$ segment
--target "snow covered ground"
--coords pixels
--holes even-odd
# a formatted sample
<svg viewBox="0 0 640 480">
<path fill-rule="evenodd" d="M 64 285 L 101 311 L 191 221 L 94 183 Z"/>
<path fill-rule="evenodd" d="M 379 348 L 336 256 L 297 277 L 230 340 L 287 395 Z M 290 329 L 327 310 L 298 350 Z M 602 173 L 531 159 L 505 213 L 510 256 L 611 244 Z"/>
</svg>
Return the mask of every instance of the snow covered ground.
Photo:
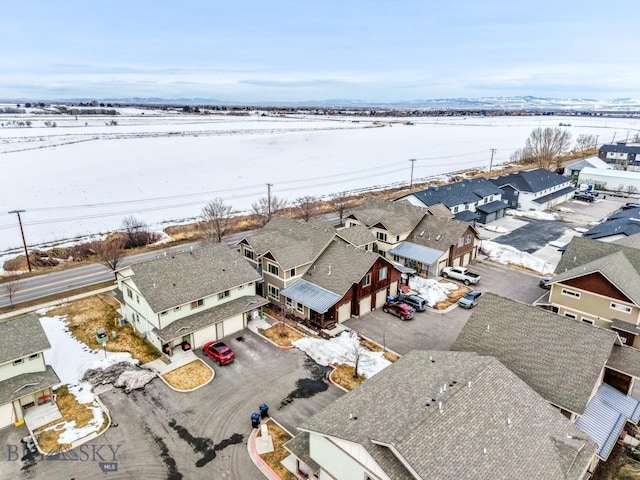
<svg viewBox="0 0 640 480">
<path fill-rule="evenodd" d="M 494 261 L 505 265 L 509 264 L 518 265 L 543 274 L 552 274 L 556 266 L 547 262 L 543 259 L 537 257 L 531 254 L 518 250 L 512 246 L 500 244 L 489 240 L 481 240 L 480 251 Z"/>
<path fill-rule="evenodd" d="M 433 307 L 437 304 L 447 299 L 449 293 L 458 289 L 460 285 L 450 282 L 440 282 L 435 279 L 427 279 L 417 276 L 413 276 L 409 278 L 409 287 L 425 299 L 429 307 Z"/>
<path fill-rule="evenodd" d="M 320 195 L 409 183 L 411 169 L 410 159 L 415 159 L 414 180 L 441 177 L 447 173 L 475 167 L 488 168 L 491 148 L 497 148 L 494 165 L 506 162 L 514 149 L 521 148 L 533 128 L 569 123 L 568 129 L 574 137 L 582 133 L 598 135 L 602 142 L 622 138 L 640 127 L 639 119 L 556 117 L 495 117 L 411 118 L 412 125 L 405 125 L 403 118 L 372 118 L 297 116 L 281 117 L 253 115 L 244 117 L 219 115 L 151 115 L 134 109 L 117 116 L 86 116 L 0 115 L 0 166 L 13 180 L 3 182 L 3 193 L 0 199 L 0 256 L 9 249 L 18 254 L 21 241 L 16 215 L 7 212 L 22 208 L 26 239 L 29 245 L 75 238 L 117 229 L 126 215 L 134 215 L 157 229 L 186 218 L 195 218 L 205 203 L 215 197 L 222 197 L 238 211 L 249 211 L 252 202 L 266 195 L 266 183 L 273 183 L 272 193 L 290 201 L 302 195 Z M 31 127 L 19 128 L 9 122 L 22 119 L 31 121 Z M 44 122 L 56 122 L 57 127 L 46 127 Z M 106 125 L 114 119 L 118 125 Z"/>
<path fill-rule="evenodd" d="M 104 421 L 101 408 L 97 403 L 90 384 L 81 380 L 85 372 L 90 369 L 105 368 L 123 361 L 137 363 L 129 353 L 120 353 L 91 350 L 84 344 L 75 339 L 69 331 L 63 317 L 56 316 L 52 317 L 42 316 L 40 321 L 52 348 L 44 352 L 45 360 L 47 364 L 51 365 L 64 385 L 68 385 L 69 392 L 73 394 L 80 404 L 89 404 L 93 414 L 93 419 L 86 426 L 79 428 L 75 427 L 75 422 L 68 422 L 64 424 L 64 431 L 59 438 L 59 443 L 70 443 L 85 437 L 100 428 Z M 39 315 L 44 315 L 45 311 L 38 311 Z M 55 429 L 61 429 L 57 425 Z"/>
</svg>

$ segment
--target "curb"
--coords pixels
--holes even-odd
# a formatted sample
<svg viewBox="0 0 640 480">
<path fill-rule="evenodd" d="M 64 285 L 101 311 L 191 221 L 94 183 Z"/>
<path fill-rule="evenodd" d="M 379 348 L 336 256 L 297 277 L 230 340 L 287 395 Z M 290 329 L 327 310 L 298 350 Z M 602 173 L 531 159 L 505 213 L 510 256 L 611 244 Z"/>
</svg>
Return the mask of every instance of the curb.
<svg viewBox="0 0 640 480">
<path fill-rule="evenodd" d="M 399 357 L 401 359 L 402 355 L 395 351 L 382 345 L 378 342 L 368 337 L 357 332 L 360 337 L 377 345 L 383 349 L 383 352 L 387 351 Z"/>
<path fill-rule="evenodd" d="M 247 443 L 247 450 L 252 461 L 255 465 L 265 477 L 274 480 L 281 480 L 281 478 L 262 458 L 257 452 L 257 448 L 256 446 L 258 429 L 253 428 L 249 436 Z M 268 418 L 276 424 L 292 437 L 294 435 L 272 418 Z"/>
<path fill-rule="evenodd" d="M 332 364 L 329 364 L 329 367 L 333 369 L 332 370 L 327 377 L 329 383 L 335 386 L 340 389 L 346 393 L 347 393 L 351 390 L 349 390 L 335 382 L 332 378 L 333 373 L 337 370 L 336 366 Z"/>
<path fill-rule="evenodd" d="M 188 393 L 199 389 L 207 385 L 212 382 L 215 377 L 215 372 L 212 367 L 211 367 L 205 362 L 201 359 L 197 357 L 197 360 L 206 366 L 212 373 L 211 378 L 204 383 L 195 387 L 191 389 L 184 390 L 176 388 L 171 385 L 164 379 L 162 375 L 156 372 L 156 376 L 160 378 L 165 385 L 166 385 L 171 389 L 177 392 L 182 393 Z M 174 370 L 169 371 L 164 373 L 169 373 Z M 175 369 L 176 370 L 184 365 Z"/>
</svg>

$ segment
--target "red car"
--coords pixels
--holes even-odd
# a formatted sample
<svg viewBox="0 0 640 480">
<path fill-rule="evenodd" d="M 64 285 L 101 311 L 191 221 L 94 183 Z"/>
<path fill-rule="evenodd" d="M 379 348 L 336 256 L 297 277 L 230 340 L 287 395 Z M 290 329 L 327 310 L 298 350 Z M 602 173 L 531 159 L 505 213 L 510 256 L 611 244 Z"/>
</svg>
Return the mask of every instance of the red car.
<svg viewBox="0 0 640 480">
<path fill-rule="evenodd" d="M 212 341 L 206 343 L 203 347 L 203 354 L 208 356 L 215 360 L 219 366 L 222 365 L 228 364 L 233 362 L 235 358 L 235 353 L 223 342 Z"/>
<path fill-rule="evenodd" d="M 415 309 L 408 305 L 404 303 L 398 302 L 392 302 L 386 301 L 382 309 L 386 313 L 390 313 L 398 317 L 403 321 L 411 319 L 415 313 Z"/>
</svg>

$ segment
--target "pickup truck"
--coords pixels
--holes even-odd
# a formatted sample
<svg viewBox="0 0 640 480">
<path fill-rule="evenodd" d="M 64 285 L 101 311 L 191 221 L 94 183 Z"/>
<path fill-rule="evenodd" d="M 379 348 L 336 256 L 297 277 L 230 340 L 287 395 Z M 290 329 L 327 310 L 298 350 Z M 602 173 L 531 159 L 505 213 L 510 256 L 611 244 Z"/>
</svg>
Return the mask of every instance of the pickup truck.
<svg viewBox="0 0 640 480">
<path fill-rule="evenodd" d="M 595 200 L 595 196 L 589 193 L 583 192 L 576 192 L 573 197 L 573 199 L 577 200 L 586 201 L 586 202 L 591 203 Z"/>
<path fill-rule="evenodd" d="M 472 284 L 476 284 L 481 279 L 480 275 L 469 271 L 466 267 L 445 267 L 441 273 L 443 278 L 450 278 L 461 281 L 466 285 Z"/>
<path fill-rule="evenodd" d="M 411 319 L 415 313 L 415 309 L 405 303 L 393 301 L 388 300 L 383 306 L 382 310 L 386 313 L 390 313 L 398 317 L 403 321 Z"/>
</svg>

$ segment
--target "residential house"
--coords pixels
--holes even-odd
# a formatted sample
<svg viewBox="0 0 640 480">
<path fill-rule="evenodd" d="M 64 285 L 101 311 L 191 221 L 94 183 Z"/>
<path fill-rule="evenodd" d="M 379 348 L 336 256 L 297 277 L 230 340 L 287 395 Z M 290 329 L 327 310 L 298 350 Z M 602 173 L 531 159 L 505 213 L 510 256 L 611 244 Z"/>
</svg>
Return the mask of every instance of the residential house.
<svg viewBox="0 0 640 480">
<path fill-rule="evenodd" d="M 261 281 L 256 292 L 276 304 L 282 304 L 280 291 L 299 280 L 318 257 L 333 240 L 336 235 L 335 229 L 326 223 L 313 220 L 306 222 L 288 219 L 280 216 L 275 216 L 257 233 L 243 238 L 237 244 L 241 254 L 261 274 Z"/>
<path fill-rule="evenodd" d="M 594 168 L 599 169 L 611 169 L 612 167 L 604 161 L 597 157 L 589 157 L 577 161 L 570 164 L 564 167 L 563 175 L 569 177 L 574 185 L 577 184 L 581 170 L 586 167 Z"/>
<path fill-rule="evenodd" d="M 627 376 L 632 384 L 638 373 L 639 351 L 622 345 L 617 332 L 591 326 L 581 321 L 495 295 L 487 292 L 481 303 L 477 306 L 452 346 L 452 351 L 466 351 L 495 357 L 540 395 L 572 421 L 598 444 L 598 458 L 606 461 L 627 421 L 637 424 L 640 419 L 640 402 L 627 394 L 629 389 L 620 387 L 620 376 Z M 631 365 L 624 365 L 624 356 L 636 359 Z M 624 348 L 622 354 L 613 354 L 615 348 Z M 596 461 L 588 469 L 593 472 Z"/>
<path fill-rule="evenodd" d="M 421 276 L 438 276 L 443 268 L 447 266 L 463 266 L 467 265 L 476 258 L 480 242 L 478 232 L 473 226 L 466 222 L 426 214 L 406 239 L 388 252 L 393 255 L 393 260 L 413 269 Z"/>
<path fill-rule="evenodd" d="M 596 188 L 609 190 L 624 191 L 631 191 L 636 192 L 640 191 L 640 172 L 627 170 L 613 169 L 604 169 L 588 167 L 584 167 L 580 172 L 579 177 L 579 183 L 595 184 Z"/>
<path fill-rule="evenodd" d="M 383 200 L 368 196 L 361 205 L 350 213 L 344 220 L 346 229 L 365 225 L 376 238 L 375 251 L 387 258 L 387 252 L 406 239 L 420 221 L 428 212 L 423 208 L 419 208 L 408 204 Z"/>
<path fill-rule="evenodd" d="M 531 170 L 514 173 L 498 177 L 490 180 L 495 186 L 500 188 L 504 193 L 502 197 L 510 208 L 522 210 L 534 210 L 541 211 L 546 210 L 573 197 L 575 189 L 571 184 L 571 179 L 543 168 L 539 168 Z"/>
<path fill-rule="evenodd" d="M 607 242 L 614 242 L 640 233 L 640 208 L 630 208 L 632 209 L 621 210 L 611 215 L 604 221 L 592 227 L 582 235 L 585 238 Z"/>
<path fill-rule="evenodd" d="M 640 165 L 640 144 L 634 143 L 618 142 L 614 144 L 604 144 L 599 148 L 598 157 L 609 164 L 630 165 Z"/>
<path fill-rule="evenodd" d="M 37 316 L 33 314 L 28 314 L 0 322 L 0 429 L 22 421 L 31 409 L 38 406 L 50 404 L 56 411 L 52 387 L 61 382 L 53 368 L 45 363 L 44 354 L 51 346 Z M 57 418 L 61 417 L 58 412 Z"/>
<path fill-rule="evenodd" d="M 336 230 L 336 234 L 340 239 L 353 246 L 367 251 L 374 251 L 375 248 L 376 238 L 372 232 L 370 231 L 368 227 L 362 224 L 357 224 L 350 227 L 343 227 Z"/>
<path fill-rule="evenodd" d="M 637 237 L 631 237 L 622 244 L 615 242 L 604 242 L 575 236 L 567 246 L 555 270 L 556 275 L 550 283 L 550 292 L 539 303 L 544 304 L 559 314 L 596 326 L 615 330 L 627 345 L 640 349 L 640 251 Z"/>
<path fill-rule="evenodd" d="M 116 271 L 122 315 L 130 324 L 159 350 L 168 355 L 173 354 L 173 349 L 187 343 L 192 348 L 199 348 L 207 341 L 220 339 L 244 328 L 249 320 L 257 316 L 259 308 L 269 302 L 256 294 L 256 284 L 261 278 L 258 272 L 235 250 L 222 243 L 162 256 L 153 260 L 125 267 Z"/>
<path fill-rule="evenodd" d="M 484 224 L 489 223 L 504 216 L 505 211 L 508 206 L 504 204 L 502 198 L 503 192 L 487 179 L 481 178 L 467 179 L 462 181 L 440 186 L 433 186 L 421 191 L 414 192 L 399 198 L 395 201 L 405 202 L 421 207 L 432 207 L 438 204 L 442 204 L 446 206 L 456 219 L 472 223 L 477 222 Z"/>
<path fill-rule="evenodd" d="M 542 478 L 546 480 L 582 480 L 597 450 L 596 444 L 524 382 L 495 358 L 468 352 L 412 351 L 350 392 L 327 406 L 297 428 L 301 432 L 284 446 L 297 457 L 299 470 L 320 479 L 353 480 L 429 479 L 442 480 L 473 478 L 479 480 Z"/>
<path fill-rule="evenodd" d="M 374 309 L 382 307 L 388 295 L 396 295 L 401 274 L 393 264 L 376 253 L 358 248 L 339 241 L 332 241 L 301 278 L 291 285 L 281 290 L 280 294 L 289 312 L 311 327 L 318 329 L 328 329 L 354 316 L 361 316 Z"/>
</svg>

